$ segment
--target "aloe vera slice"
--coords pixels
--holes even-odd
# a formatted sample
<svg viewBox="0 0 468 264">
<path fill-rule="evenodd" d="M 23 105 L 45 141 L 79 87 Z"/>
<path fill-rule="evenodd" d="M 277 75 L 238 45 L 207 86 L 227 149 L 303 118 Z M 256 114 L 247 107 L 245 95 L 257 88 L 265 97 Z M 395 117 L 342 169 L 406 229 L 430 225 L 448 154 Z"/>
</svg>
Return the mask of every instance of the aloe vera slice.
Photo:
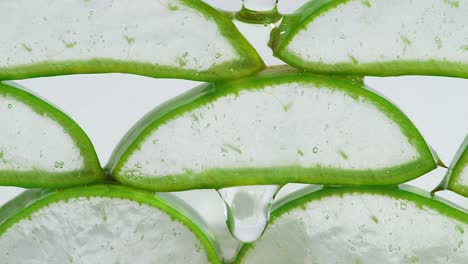
<svg viewBox="0 0 468 264">
<path fill-rule="evenodd" d="M 104 178 L 97 156 L 90 140 L 80 127 L 64 113 L 37 97 L 19 88 L 0 83 L 0 185 L 5 185 L 25 187 L 61 187 L 75 185 L 80 185 L 100 180 Z"/>
<path fill-rule="evenodd" d="M 436 164 L 429 148 L 417 130 L 404 114 L 388 101 L 364 87 L 360 80 L 320 76 L 277 67 L 251 78 L 229 82 L 202 85 L 183 95 L 158 107 L 143 118 L 128 132 L 114 152 L 108 167 L 113 177 L 123 183 L 156 191 L 172 191 L 199 188 L 220 188 L 243 185 L 271 185 L 291 182 L 354 185 L 372 185 L 397 184 L 417 177 L 435 168 Z"/>
<path fill-rule="evenodd" d="M 441 185 L 436 188 L 436 190 L 442 190 L 447 189 L 455 192 L 465 197 L 468 197 L 468 135 L 467 135 L 459 150 L 455 156 L 453 160 Z"/>
<path fill-rule="evenodd" d="M 399 1 L 377 0 L 318 0 L 308 2 L 294 14 L 284 18 L 281 25 L 272 32 L 271 45 L 275 55 L 292 66 L 318 72 L 383 76 L 402 75 L 437 75 L 461 77 L 468 77 L 468 37 L 467 17 L 468 9 L 468 1 L 436 0 Z"/>
<path fill-rule="evenodd" d="M 173 202 L 155 196 L 151 193 L 126 187 L 102 184 L 89 187 L 80 187 L 51 192 L 38 190 L 27 191 L 0 209 L 0 253 L 3 263 L 220 263 L 215 246 L 207 234 L 202 231 L 194 221 L 174 208 Z"/>
<path fill-rule="evenodd" d="M 239 254 L 236 263 L 377 263 L 465 263 L 468 258 L 468 213 L 450 206 L 445 203 L 411 191 L 388 187 L 360 188 L 328 188 L 303 195 L 297 193 L 291 196 L 301 196 L 297 199 L 287 198 L 278 204 L 272 213 L 269 225 L 261 238 L 254 243 L 244 245 Z"/>
<path fill-rule="evenodd" d="M 254 49 L 245 39 L 226 16 L 199 0 L 138 0 L 70 1 L 23 0 L 12 2 L 0 2 L 0 24 L 5 25 L 0 38 L 0 79 L 15 79 L 67 74 L 113 72 L 130 73 L 154 77 L 179 78 L 198 80 L 214 80 L 232 78 L 251 74 L 262 69 L 264 64 Z"/>
</svg>

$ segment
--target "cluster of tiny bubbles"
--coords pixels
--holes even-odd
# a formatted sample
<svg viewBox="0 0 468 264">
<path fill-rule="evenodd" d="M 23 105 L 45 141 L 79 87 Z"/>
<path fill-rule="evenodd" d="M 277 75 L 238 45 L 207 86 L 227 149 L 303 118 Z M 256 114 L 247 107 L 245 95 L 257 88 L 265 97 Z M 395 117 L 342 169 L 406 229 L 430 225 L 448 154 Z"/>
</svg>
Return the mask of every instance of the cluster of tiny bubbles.
<svg viewBox="0 0 468 264">
<path fill-rule="evenodd" d="M 123 173 L 128 180 L 137 180 L 141 178 L 142 176 L 142 175 L 139 170 L 133 169 L 124 168 L 123 171 Z"/>
<path fill-rule="evenodd" d="M 62 169 L 64 166 L 64 162 L 62 161 L 55 161 L 54 166 L 55 168 Z"/>
<path fill-rule="evenodd" d="M 174 227 L 172 230 L 172 235 L 175 236 L 179 236 L 183 234 L 181 232 L 177 232 L 177 231 Z"/>
<path fill-rule="evenodd" d="M 200 252 L 201 248 L 201 247 L 199 243 L 195 243 L 194 245 L 196 252 Z"/>
<path fill-rule="evenodd" d="M 454 251 L 457 251 L 459 247 L 460 248 L 461 248 L 464 242 L 465 241 L 461 240 L 458 242 L 458 247 L 456 247 L 455 246 Z"/>
</svg>

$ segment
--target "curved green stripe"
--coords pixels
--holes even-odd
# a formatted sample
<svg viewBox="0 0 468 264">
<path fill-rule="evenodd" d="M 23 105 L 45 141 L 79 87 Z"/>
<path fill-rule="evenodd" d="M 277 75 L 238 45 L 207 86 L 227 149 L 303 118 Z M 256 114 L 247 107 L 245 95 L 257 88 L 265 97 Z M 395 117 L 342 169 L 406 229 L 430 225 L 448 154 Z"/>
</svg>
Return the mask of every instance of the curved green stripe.
<svg viewBox="0 0 468 264">
<path fill-rule="evenodd" d="M 205 84 L 158 107 L 148 114 L 133 127 L 122 140 L 114 152 L 107 167 L 110 171 L 112 176 L 119 181 L 142 188 L 159 191 L 171 191 L 198 188 L 219 188 L 231 186 L 265 184 L 281 184 L 292 182 L 331 184 L 368 185 L 390 185 L 405 182 L 432 170 L 436 167 L 431 151 L 420 134 L 411 122 L 398 108 L 382 97 L 365 88 L 360 78 L 327 77 L 293 70 L 287 67 L 273 67 L 250 78 L 227 82 L 220 82 L 213 84 Z M 220 97 L 238 93 L 242 90 L 252 90 L 262 88 L 269 85 L 274 85 L 291 82 L 308 83 L 342 91 L 354 98 L 364 97 L 385 113 L 387 117 L 399 125 L 403 133 L 420 154 L 420 159 L 414 162 L 385 170 L 348 170 L 328 168 L 304 168 L 296 166 L 262 168 L 214 169 L 203 172 L 163 177 L 134 177 L 130 179 L 120 174 L 122 168 L 132 154 L 139 149 L 147 137 L 160 126 L 178 117 L 187 112 L 210 103 Z M 349 176 L 363 176 L 362 181 L 355 178 L 345 178 Z"/>
<path fill-rule="evenodd" d="M 188 190 L 193 189 L 218 189 L 235 186 L 265 185 L 269 185 L 273 184 L 282 185 L 289 183 L 304 183 L 334 185 L 363 186 L 396 185 L 407 181 L 414 178 L 414 175 L 422 175 L 434 169 L 435 167 L 434 162 L 428 159 L 424 160 L 420 160 L 395 167 L 387 169 L 369 170 L 350 170 L 324 167 L 312 168 L 306 168 L 298 166 L 259 168 L 242 168 L 228 169 L 224 168 L 212 169 L 199 173 L 189 173 L 173 175 L 161 177 L 138 177 L 132 176 L 131 179 L 117 173 L 113 176 L 119 182 L 136 187 L 153 191 L 167 192 Z"/>
<path fill-rule="evenodd" d="M 265 68 L 265 64 L 255 49 L 246 39 L 228 17 L 202 1 L 198 0 L 178 0 L 185 5 L 199 11 L 203 16 L 212 21 L 218 26 L 219 32 L 232 46 L 236 52 L 239 59 L 212 66 L 208 70 L 202 71 L 183 69 L 179 67 L 132 61 L 117 60 L 109 58 L 97 58 L 86 60 L 75 60 L 43 62 L 12 67 L 0 67 L 0 80 L 15 80 L 29 78 L 51 76 L 74 74 L 103 73 L 126 73 L 158 78 L 173 78 L 203 81 L 213 81 L 229 79 L 233 79 L 253 74 Z"/>
<path fill-rule="evenodd" d="M 109 184 L 99 184 L 87 187 L 79 187 L 55 191 L 47 191 L 35 190 L 27 191 L 7 204 L 0 208 L 0 236 L 15 224 L 24 219 L 29 219 L 33 213 L 56 202 L 66 201 L 72 198 L 85 197 L 101 197 L 126 199 L 151 206 L 167 214 L 173 219 L 178 221 L 188 228 L 203 243 L 207 256 L 211 263 L 221 263 L 217 253 L 215 244 L 208 235 L 203 232 L 192 220 L 175 209 L 169 202 L 150 193 L 145 191 L 117 185 Z M 12 212 L 16 213 L 11 216 Z"/>
<path fill-rule="evenodd" d="M 297 208 L 301 208 L 309 202 L 332 196 L 342 196 L 346 194 L 362 193 L 363 194 L 373 194 L 411 201 L 421 208 L 429 208 L 435 210 L 440 214 L 460 221 L 468 224 L 468 213 L 465 209 L 459 208 L 455 205 L 441 198 L 431 198 L 429 194 L 422 190 L 415 187 L 405 186 L 401 188 L 391 187 L 361 187 L 357 188 L 351 187 L 330 187 L 317 190 L 316 186 L 306 190 L 301 190 L 296 193 L 293 193 L 276 202 L 271 214 L 269 224 L 273 224 L 284 215 Z M 249 250 L 254 248 L 255 243 L 243 244 L 234 263 L 241 263 Z M 296 195 L 300 195 L 299 199 Z"/>
<path fill-rule="evenodd" d="M 442 76 L 464 78 L 468 78 L 468 63 L 458 63 L 454 62 L 437 60 L 415 61 L 388 61 L 380 63 L 361 63 L 357 64 L 349 63 L 343 63 L 329 64 L 313 62 L 306 62 L 297 56 L 284 50 L 280 50 L 275 55 L 289 65 L 322 74 L 358 75 L 375 76 L 385 77 L 388 76 L 413 75 L 419 75 Z"/>
<path fill-rule="evenodd" d="M 210 68 L 211 69 L 205 71 L 187 70 L 176 67 L 128 61 L 124 61 L 109 59 L 98 59 L 79 61 L 46 62 L 14 67 L 4 68 L 0 68 L 0 80 L 14 80 L 41 77 L 75 74 L 110 73 L 126 73 L 157 78 L 168 78 L 183 79 L 201 81 L 215 81 L 225 79 L 233 79 L 248 76 L 261 70 L 265 67 L 259 56 L 256 57 L 249 57 L 241 60 L 223 63 Z M 249 49 L 247 48 L 240 52 L 244 54 L 249 54 Z"/>
<path fill-rule="evenodd" d="M 83 170 L 64 172 L 30 171 L 0 170 L 0 185 L 7 185 L 31 188 L 52 188 L 86 184 L 98 181 L 104 179 L 104 175 L 94 148 L 89 138 L 77 123 L 65 114 L 53 106 L 30 93 L 15 87 L 0 83 L 0 95 L 12 97 L 28 106 L 39 115 L 45 115 L 52 120 L 59 124 L 70 136 L 83 158 Z"/>
</svg>

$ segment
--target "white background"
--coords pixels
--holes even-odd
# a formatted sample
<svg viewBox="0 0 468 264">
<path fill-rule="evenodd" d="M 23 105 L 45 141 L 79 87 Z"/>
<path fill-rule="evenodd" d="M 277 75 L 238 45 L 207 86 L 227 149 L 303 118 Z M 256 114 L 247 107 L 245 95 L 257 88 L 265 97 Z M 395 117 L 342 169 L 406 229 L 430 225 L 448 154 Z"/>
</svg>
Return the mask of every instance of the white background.
<svg viewBox="0 0 468 264">
<path fill-rule="evenodd" d="M 122 74 L 103 74 L 99 75 L 82 75 L 40 78 L 17 82 L 51 102 L 68 114 L 83 128 L 94 144 L 102 165 L 106 164 L 111 153 L 122 136 L 140 117 L 161 103 L 195 86 L 200 83 L 190 81 L 158 79 Z M 468 80 L 462 79 L 438 77 L 419 77 L 410 76 L 390 78 L 366 78 L 366 83 L 392 101 L 403 110 L 414 123 L 428 142 L 437 152 L 443 161 L 448 165 L 464 138 L 468 133 Z M 199 210 L 218 235 L 222 236 L 222 243 L 228 255 L 232 254 L 235 242 L 229 238 L 223 222 L 223 211 L 222 202 L 214 191 L 189 191 L 180 195 Z M 269 35 L 270 26 L 254 26 L 237 23 L 240 29 L 259 51 L 268 65 L 281 64 L 281 62 L 271 56 L 271 52 L 265 45 Z M 430 191 L 439 183 L 446 170 L 440 168 L 410 183 Z M 15 196 L 22 189 L 11 187 L 0 187 L 0 205 Z M 235 10 L 239 8 L 240 1 L 205 0 L 216 6 L 228 10 Z M 468 200 L 448 192 L 443 192 L 438 195 L 451 200 L 468 209 Z M 305 1 L 280 1 L 280 11 L 288 13 Z"/>
</svg>

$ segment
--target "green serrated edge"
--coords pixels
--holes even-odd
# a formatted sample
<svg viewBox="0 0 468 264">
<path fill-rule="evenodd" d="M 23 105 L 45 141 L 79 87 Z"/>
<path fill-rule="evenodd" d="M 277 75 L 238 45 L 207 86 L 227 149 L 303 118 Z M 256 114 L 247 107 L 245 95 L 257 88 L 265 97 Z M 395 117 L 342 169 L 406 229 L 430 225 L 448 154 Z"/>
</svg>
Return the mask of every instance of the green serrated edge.
<svg viewBox="0 0 468 264">
<path fill-rule="evenodd" d="M 16 186 L 28 188 L 52 188 L 82 185 L 102 180 L 105 178 L 94 148 L 90 140 L 83 130 L 68 116 L 50 104 L 34 95 L 19 88 L 0 83 L 0 95 L 5 96 L 12 97 L 25 104 L 38 114 L 42 115 L 46 114 L 48 118 L 59 124 L 62 128 L 66 129 L 71 138 L 83 157 L 83 170 L 63 172 L 30 171 L 0 170 L 0 186 Z"/>
<path fill-rule="evenodd" d="M 269 45 L 272 48 L 274 55 L 290 65 L 298 68 L 305 69 L 319 73 L 332 74 L 379 76 L 419 75 L 445 76 L 468 78 L 468 63 L 460 63 L 441 60 L 428 60 L 424 61 L 410 60 L 406 61 L 400 60 L 382 62 L 364 63 L 334 63 L 334 64 L 315 62 L 306 62 L 300 57 L 287 51 L 286 48 L 299 31 L 303 29 L 316 18 L 322 15 L 328 11 L 351 0 L 314 0 L 307 3 L 300 8 L 293 14 L 284 17 L 279 27 L 272 30 L 270 38 Z"/>
<path fill-rule="evenodd" d="M 177 67 L 130 61 L 107 59 L 74 60 L 57 62 L 44 62 L 27 65 L 12 67 L 0 67 L 0 80 L 13 80 L 29 78 L 73 74 L 100 73 L 127 73 L 159 78 L 173 78 L 203 81 L 214 81 L 228 79 L 233 79 L 253 74 L 265 68 L 264 63 L 258 53 L 239 31 L 228 17 L 200 0 L 179 0 L 185 5 L 198 11 L 209 20 L 213 21 L 218 26 L 220 34 L 230 43 L 237 53 L 240 58 L 238 60 L 230 61 L 214 66 L 207 70 L 203 71 L 190 70 Z"/>
<path fill-rule="evenodd" d="M 251 78 L 227 82 L 221 82 L 214 84 L 204 84 L 158 107 L 141 119 L 124 137 L 114 152 L 107 167 L 113 178 L 125 184 L 156 191 L 174 191 L 203 188 L 222 188 L 231 186 L 250 185 L 298 183 L 330 184 L 345 185 L 395 185 L 415 178 L 436 168 L 436 164 L 429 147 L 409 119 L 395 106 L 382 97 L 364 88 L 360 78 L 322 76 L 293 70 L 288 67 L 273 67 Z M 338 89 L 347 93 L 354 97 L 364 97 L 375 105 L 392 120 L 401 127 L 403 133 L 417 150 L 421 156 L 419 160 L 396 167 L 379 170 L 348 170 L 329 168 L 305 168 L 297 166 L 267 168 L 221 169 L 212 169 L 201 173 L 193 174 L 189 173 L 162 177 L 137 177 L 137 179 L 129 179 L 119 173 L 133 152 L 138 151 L 141 145 L 152 132 L 163 124 L 181 115 L 186 112 L 207 104 L 220 97 L 232 94 L 238 94 L 241 90 L 256 89 L 271 85 L 290 82 L 298 82 L 311 83 L 332 89 Z"/>
<path fill-rule="evenodd" d="M 56 202 L 67 201 L 73 198 L 84 197 L 88 198 L 95 197 L 101 197 L 123 199 L 127 199 L 141 204 L 143 203 L 162 211 L 176 221 L 178 221 L 189 229 L 201 242 L 204 246 L 208 258 L 210 262 L 216 264 L 221 263 L 217 250 L 217 245 L 208 234 L 204 233 L 193 220 L 179 212 L 167 199 L 163 199 L 156 196 L 152 193 L 128 187 L 111 184 L 99 184 L 86 187 L 78 187 L 55 191 L 47 190 L 31 190 L 27 191 L 0 208 L 0 237 L 12 226 L 22 220 L 30 218 L 32 214 L 39 210 Z"/>
<path fill-rule="evenodd" d="M 273 208 L 270 218 L 269 225 L 274 223 L 282 216 L 297 208 L 300 208 L 309 202 L 332 196 L 342 196 L 345 194 L 361 193 L 368 194 L 373 194 L 385 196 L 392 198 L 403 199 L 413 202 L 420 208 L 430 208 L 447 217 L 458 220 L 468 224 L 468 213 L 465 209 L 461 208 L 454 204 L 441 198 L 431 198 L 429 193 L 415 187 L 404 185 L 399 188 L 395 187 L 320 187 L 314 186 L 291 194 L 276 202 Z M 249 250 L 254 248 L 255 242 L 244 244 L 241 248 L 234 263 L 241 263 Z"/>
</svg>

